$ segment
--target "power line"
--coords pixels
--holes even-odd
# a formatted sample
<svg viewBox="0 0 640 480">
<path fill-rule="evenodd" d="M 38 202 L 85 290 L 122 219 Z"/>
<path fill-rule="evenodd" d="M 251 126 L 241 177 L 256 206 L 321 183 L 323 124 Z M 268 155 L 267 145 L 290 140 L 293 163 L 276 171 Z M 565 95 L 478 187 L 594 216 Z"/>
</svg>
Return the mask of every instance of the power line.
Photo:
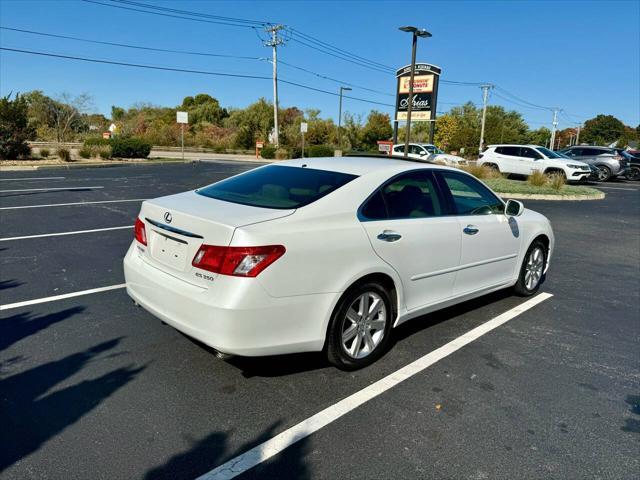
<svg viewBox="0 0 640 480">
<path fill-rule="evenodd" d="M 535 108 L 552 111 L 555 109 L 552 107 L 544 106 L 535 104 L 521 98 L 513 94 L 505 89 L 501 87 L 496 85 L 495 88 L 504 94 L 516 100 L 533 108 Z"/>
<path fill-rule="evenodd" d="M 206 75 L 239 78 L 265 80 L 272 80 L 272 77 L 268 76 L 237 74 L 222 72 L 218 72 L 172 67 L 148 65 L 99 59 L 42 52 L 4 47 L 0 47 L 0 50 L 8 51 L 26 54 L 73 60 L 96 63 L 123 66 L 147 69 Z M 278 79 L 282 83 L 317 92 L 339 97 L 338 93 L 283 79 Z M 390 107 L 394 107 L 396 105 L 374 101 L 358 97 L 344 95 L 345 98 L 366 103 Z"/>
<path fill-rule="evenodd" d="M 252 24 L 258 26 L 263 26 L 272 23 L 272 22 L 245 19 L 234 17 L 226 17 L 217 15 L 213 15 L 200 12 L 195 12 L 164 7 L 159 5 L 149 4 L 127 0 L 107 0 L 113 3 L 118 3 L 156 10 L 166 11 L 183 15 L 195 15 L 199 17 L 204 17 L 212 19 L 240 23 Z"/>
<path fill-rule="evenodd" d="M 222 58 L 226 58 L 247 60 L 270 61 L 268 58 L 262 57 L 236 55 L 183 50 L 177 50 L 139 45 L 128 44 L 97 40 L 57 34 L 0 26 L 0 29 L 4 30 L 41 36 L 75 41 L 96 44 L 149 51 L 189 55 Z M 331 77 L 288 62 L 279 60 L 280 64 L 315 76 L 319 78 L 337 83 L 354 87 L 363 90 L 387 96 L 394 97 L 391 93 L 385 92 Z"/>
<path fill-rule="evenodd" d="M 122 5 L 110 4 L 94 0 L 80 0 L 86 3 L 90 3 L 120 9 L 145 13 L 160 16 L 180 19 L 194 21 L 202 23 L 214 24 L 255 29 L 256 27 L 253 25 L 238 23 L 219 21 L 201 18 L 197 18 L 182 16 L 154 11 L 145 10 Z"/>
<path fill-rule="evenodd" d="M 168 49 L 138 45 L 127 44 L 112 42 L 95 40 L 77 37 L 20 29 L 0 26 L 0 29 L 5 30 L 36 35 L 82 42 L 120 47 L 150 51 L 200 56 L 215 57 L 240 59 L 253 60 L 262 60 L 262 57 L 257 57 L 215 53 Z"/>
</svg>

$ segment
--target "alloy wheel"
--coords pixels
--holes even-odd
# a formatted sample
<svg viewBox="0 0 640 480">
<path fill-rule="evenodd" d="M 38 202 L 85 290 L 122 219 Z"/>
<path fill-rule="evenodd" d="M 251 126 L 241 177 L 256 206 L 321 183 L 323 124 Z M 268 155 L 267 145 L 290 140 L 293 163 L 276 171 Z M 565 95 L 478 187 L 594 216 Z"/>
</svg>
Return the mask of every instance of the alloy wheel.
<svg viewBox="0 0 640 480">
<path fill-rule="evenodd" d="M 342 346 L 347 355 L 355 359 L 361 359 L 371 354 L 381 342 L 385 334 L 385 328 L 387 320 L 387 309 L 384 301 L 380 295 L 372 291 L 368 291 L 358 296 L 348 309 L 342 324 Z"/>
<path fill-rule="evenodd" d="M 535 247 L 530 253 L 525 266 L 525 270 L 524 283 L 527 290 L 533 290 L 539 283 L 543 273 L 544 267 L 544 253 L 541 247 Z"/>
</svg>

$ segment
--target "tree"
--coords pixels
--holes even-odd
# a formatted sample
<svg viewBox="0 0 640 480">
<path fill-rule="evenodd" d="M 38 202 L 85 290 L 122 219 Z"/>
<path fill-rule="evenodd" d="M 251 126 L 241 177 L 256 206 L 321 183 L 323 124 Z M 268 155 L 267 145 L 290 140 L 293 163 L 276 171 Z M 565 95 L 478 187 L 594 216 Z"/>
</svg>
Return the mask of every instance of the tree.
<svg viewBox="0 0 640 480">
<path fill-rule="evenodd" d="M 84 93 L 74 97 L 68 93 L 63 93 L 54 100 L 49 99 L 46 104 L 50 120 L 54 129 L 57 143 L 69 140 L 71 133 L 79 131 L 87 127 L 82 121 L 81 114 L 87 112 L 92 103 L 90 95 Z"/>
<path fill-rule="evenodd" d="M 221 126 L 224 119 L 229 116 L 228 110 L 221 108 L 218 100 L 207 94 L 200 93 L 193 97 L 189 96 L 184 98 L 182 104 L 178 109 L 185 110 L 189 113 L 189 122 L 191 125 L 203 122 L 207 122 L 216 125 Z"/>
<path fill-rule="evenodd" d="M 393 133 L 393 131 L 389 115 L 375 110 L 372 110 L 368 115 L 366 124 L 364 125 L 362 134 L 364 143 L 369 147 L 372 148 L 376 147 L 378 140 L 389 140 Z"/>
<path fill-rule="evenodd" d="M 435 124 L 434 141 L 439 148 L 447 151 L 451 145 L 454 137 L 459 127 L 459 123 L 457 118 L 449 114 L 445 114 L 437 117 Z"/>
<path fill-rule="evenodd" d="M 528 138 L 527 143 L 543 146 L 547 145 L 550 139 L 551 135 L 551 130 L 543 126 L 537 129 L 538 130 L 533 130 L 528 133 Z"/>
<path fill-rule="evenodd" d="M 16 159 L 19 157 L 27 157 L 30 153 L 30 148 L 26 141 L 35 138 L 35 129 L 29 125 L 28 118 L 28 104 L 25 98 L 17 94 L 14 100 L 10 100 L 10 94 L 0 99 L 0 159 Z"/>
<path fill-rule="evenodd" d="M 625 133 L 625 125 L 620 120 L 613 116 L 600 114 L 594 118 L 587 120 L 581 134 L 581 140 L 590 144 L 605 145 L 611 144 L 620 138 Z"/>
</svg>

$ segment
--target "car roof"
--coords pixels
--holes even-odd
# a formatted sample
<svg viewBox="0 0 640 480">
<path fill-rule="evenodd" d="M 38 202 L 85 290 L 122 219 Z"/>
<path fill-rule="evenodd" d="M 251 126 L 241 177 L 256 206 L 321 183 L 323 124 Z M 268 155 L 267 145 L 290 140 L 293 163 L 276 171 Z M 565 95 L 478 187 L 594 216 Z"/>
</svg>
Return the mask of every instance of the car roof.
<svg viewBox="0 0 640 480">
<path fill-rule="evenodd" d="M 542 148 L 546 148 L 539 145 L 529 144 L 492 144 L 487 146 L 487 148 L 496 147 L 510 146 L 517 147 L 521 147 Z"/>
<path fill-rule="evenodd" d="M 432 163 L 420 162 L 401 159 L 396 159 L 386 156 L 351 156 L 347 157 L 325 157 L 298 159 L 278 162 L 273 164 L 285 166 L 300 167 L 304 165 L 308 168 L 338 172 L 361 176 L 371 173 L 381 171 L 386 171 L 390 174 L 399 173 L 420 168 L 424 168 L 450 170 L 457 170 L 457 169 Z"/>
</svg>

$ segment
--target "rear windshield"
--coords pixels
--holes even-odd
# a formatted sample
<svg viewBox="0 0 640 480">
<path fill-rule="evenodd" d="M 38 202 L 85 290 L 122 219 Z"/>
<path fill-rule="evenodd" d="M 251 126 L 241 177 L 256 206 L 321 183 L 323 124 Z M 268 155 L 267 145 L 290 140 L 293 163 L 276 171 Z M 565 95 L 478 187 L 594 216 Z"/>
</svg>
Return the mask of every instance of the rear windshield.
<svg viewBox="0 0 640 480">
<path fill-rule="evenodd" d="M 329 171 L 297 167 L 290 167 L 269 165 L 263 168 L 256 169 L 195 191 L 201 195 L 220 200 L 251 206 L 276 209 L 294 209 L 307 205 L 332 192 L 354 179 L 355 175 Z"/>
</svg>

